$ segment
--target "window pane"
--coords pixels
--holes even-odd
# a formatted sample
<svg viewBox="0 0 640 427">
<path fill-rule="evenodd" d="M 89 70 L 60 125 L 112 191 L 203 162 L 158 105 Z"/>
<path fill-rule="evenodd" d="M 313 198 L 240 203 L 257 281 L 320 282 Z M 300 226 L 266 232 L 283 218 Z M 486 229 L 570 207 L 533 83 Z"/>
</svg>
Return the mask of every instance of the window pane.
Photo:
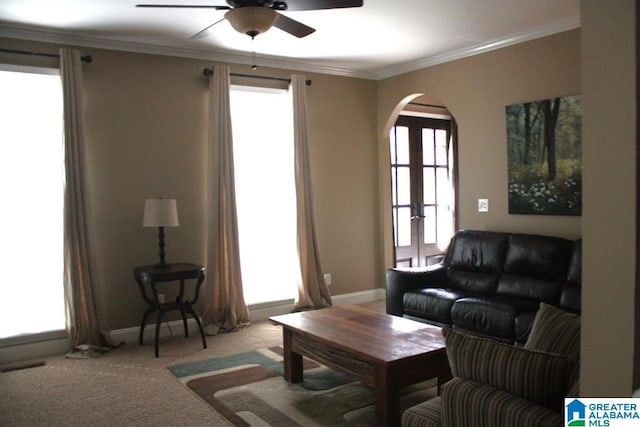
<svg viewBox="0 0 640 427">
<path fill-rule="evenodd" d="M 447 165 L 447 160 L 448 156 L 447 149 L 447 134 L 445 130 L 439 129 L 435 131 L 436 161 L 438 165 Z"/>
<path fill-rule="evenodd" d="M 410 167 L 400 167 L 396 169 L 398 172 L 397 177 L 398 189 L 397 187 L 398 197 L 398 203 L 396 204 L 402 205 L 411 204 L 411 194 L 410 171 Z"/>
<path fill-rule="evenodd" d="M 436 243 L 436 210 L 434 206 L 425 206 L 424 211 L 425 217 L 423 221 L 424 225 L 424 244 L 432 244 Z"/>
<path fill-rule="evenodd" d="M 397 216 L 397 242 L 396 246 L 411 246 L 411 208 L 399 208 Z"/>
<path fill-rule="evenodd" d="M 408 128 L 404 126 L 396 126 L 396 137 L 397 157 L 396 164 L 409 164 L 410 160 L 409 153 L 409 137 Z"/>
<path fill-rule="evenodd" d="M 430 167 L 424 167 L 423 170 L 423 195 L 425 204 L 436 204 L 436 197 L 435 193 L 436 185 L 434 168 Z"/>
<path fill-rule="evenodd" d="M 423 160 L 423 165 L 434 165 L 434 130 L 429 128 L 422 128 L 422 138 Z"/>
<path fill-rule="evenodd" d="M 231 107 L 236 195 L 241 265 L 245 303 L 252 304 L 295 298 L 300 273 L 296 245 L 296 215 L 293 154 L 293 129 L 291 99 L 286 91 L 269 90 L 233 86 L 231 92 Z M 278 265 L 278 280 L 269 282 L 269 286 L 265 286 L 264 272 L 272 270 L 274 265 Z M 278 121 L 269 115 L 264 111 L 278 111 Z"/>
<path fill-rule="evenodd" d="M 0 223 L 4 224 L 0 252 L 0 268 L 3 273 L 0 289 L 4 303 L 0 312 L 0 338 L 65 329 L 65 317 L 63 279 L 63 195 L 64 164 L 62 94 L 59 75 L 36 74 L 25 72 L 0 71 L 0 115 L 2 123 L 0 130 L 0 190 L 3 198 L 3 204 L 0 210 Z M 25 272 L 34 272 L 38 277 L 25 277 Z M 37 268 L 33 263 L 37 257 Z"/>
</svg>

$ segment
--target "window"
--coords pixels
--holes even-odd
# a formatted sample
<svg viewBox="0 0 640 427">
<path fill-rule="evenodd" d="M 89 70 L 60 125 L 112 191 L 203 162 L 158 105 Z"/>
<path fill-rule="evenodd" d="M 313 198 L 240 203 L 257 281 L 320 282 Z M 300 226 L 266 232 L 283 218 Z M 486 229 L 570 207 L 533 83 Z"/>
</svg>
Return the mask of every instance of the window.
<svg viewBox="0 0 640 427">
<path fill-rule="evenodd" d="M 292 101 L 289 92 L 284 90 L 237 86 L 233 85 L 230 94 L 234 155 L 234 166 L 242 277 L 245 301 L 248 305 L 295 299 L 300 276 L 296 242 L 296 210 L 295 191 Z"/>
<path fill-rule="evenodd" d="M 0 247 L 0 268 L 3 273 L 0 287 L 2 294 L 0 309 L 0 339 L 65 329 L 65 314 L 63 280 L 63 214 L 64 166 L 62 86 L 56 70 L 0 65 L 0 115 L 2 123 L 0 127 L 0 192 L 3 200 L 0 212 L 0 223 L 4 225 Z"/>
</svg>

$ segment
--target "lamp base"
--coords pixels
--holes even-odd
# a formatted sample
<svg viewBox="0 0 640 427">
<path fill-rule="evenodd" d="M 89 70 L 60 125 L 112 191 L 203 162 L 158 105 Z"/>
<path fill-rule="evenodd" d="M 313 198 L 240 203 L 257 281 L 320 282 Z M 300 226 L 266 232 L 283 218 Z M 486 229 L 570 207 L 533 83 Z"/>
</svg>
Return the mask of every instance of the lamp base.
<svg viewBox="0 0 640 427">
<path fill-rule="evenodd" d="M 164 247 L 165 249 L 164 236 L 164 227 L 160 226 L 158 228 L 159 248 L 159 252 L 160 262 L 154 265 L 154 268 L 162 270 L 167 270 L 171 268 L 170 264 L 165 262 L 165 252 Z"/>
</svg>

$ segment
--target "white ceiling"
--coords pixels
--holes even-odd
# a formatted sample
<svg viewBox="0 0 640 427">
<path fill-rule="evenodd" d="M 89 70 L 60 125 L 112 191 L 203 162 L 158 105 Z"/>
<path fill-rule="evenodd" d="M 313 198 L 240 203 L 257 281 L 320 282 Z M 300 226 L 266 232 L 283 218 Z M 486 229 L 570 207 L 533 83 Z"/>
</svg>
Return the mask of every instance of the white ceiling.
<svg viewBox="0 0 640 427">
<path fill-rule="evenodd" d="M 139 3 L 208 4 L 225 5 L 223 0 L 0 0 L 0 36 L 122 50 L 174 55 L 250 64 L 254 50 L 259 65 L 378 79 L 450 60 L 579 27 L 580 23 L 580 0 L 364 0 L 364 6 L 359 8 L 288 12 L 281 12 L 316 29 L 315 33 L 300 39 L 283 32 L 275 27 L 251 40 L 248 36 L 235 32 L 226 20 L 215 26 L 212 36 L 199 40 L 188 40 L 191 36 L 224 16 L 224 11 L 204 9 L 150 9 L 133 7 Z"/>
</svg>

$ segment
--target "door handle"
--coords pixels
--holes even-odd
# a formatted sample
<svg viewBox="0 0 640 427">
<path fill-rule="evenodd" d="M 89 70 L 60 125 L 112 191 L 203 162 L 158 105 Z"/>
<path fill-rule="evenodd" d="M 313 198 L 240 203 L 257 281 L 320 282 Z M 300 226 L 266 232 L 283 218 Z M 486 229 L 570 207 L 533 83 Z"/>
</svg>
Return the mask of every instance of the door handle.
<svg viewBox="0 0 640 427">
<path fill-rule="evenodd" d="M 418 202 L 414 203 L 412 203 L 412 216 L 410 217 L 411 221 L 421 220 L 421 219 L 425 218 L 423 210 L 424 206 L 424 205 Z"/>
</svg>

